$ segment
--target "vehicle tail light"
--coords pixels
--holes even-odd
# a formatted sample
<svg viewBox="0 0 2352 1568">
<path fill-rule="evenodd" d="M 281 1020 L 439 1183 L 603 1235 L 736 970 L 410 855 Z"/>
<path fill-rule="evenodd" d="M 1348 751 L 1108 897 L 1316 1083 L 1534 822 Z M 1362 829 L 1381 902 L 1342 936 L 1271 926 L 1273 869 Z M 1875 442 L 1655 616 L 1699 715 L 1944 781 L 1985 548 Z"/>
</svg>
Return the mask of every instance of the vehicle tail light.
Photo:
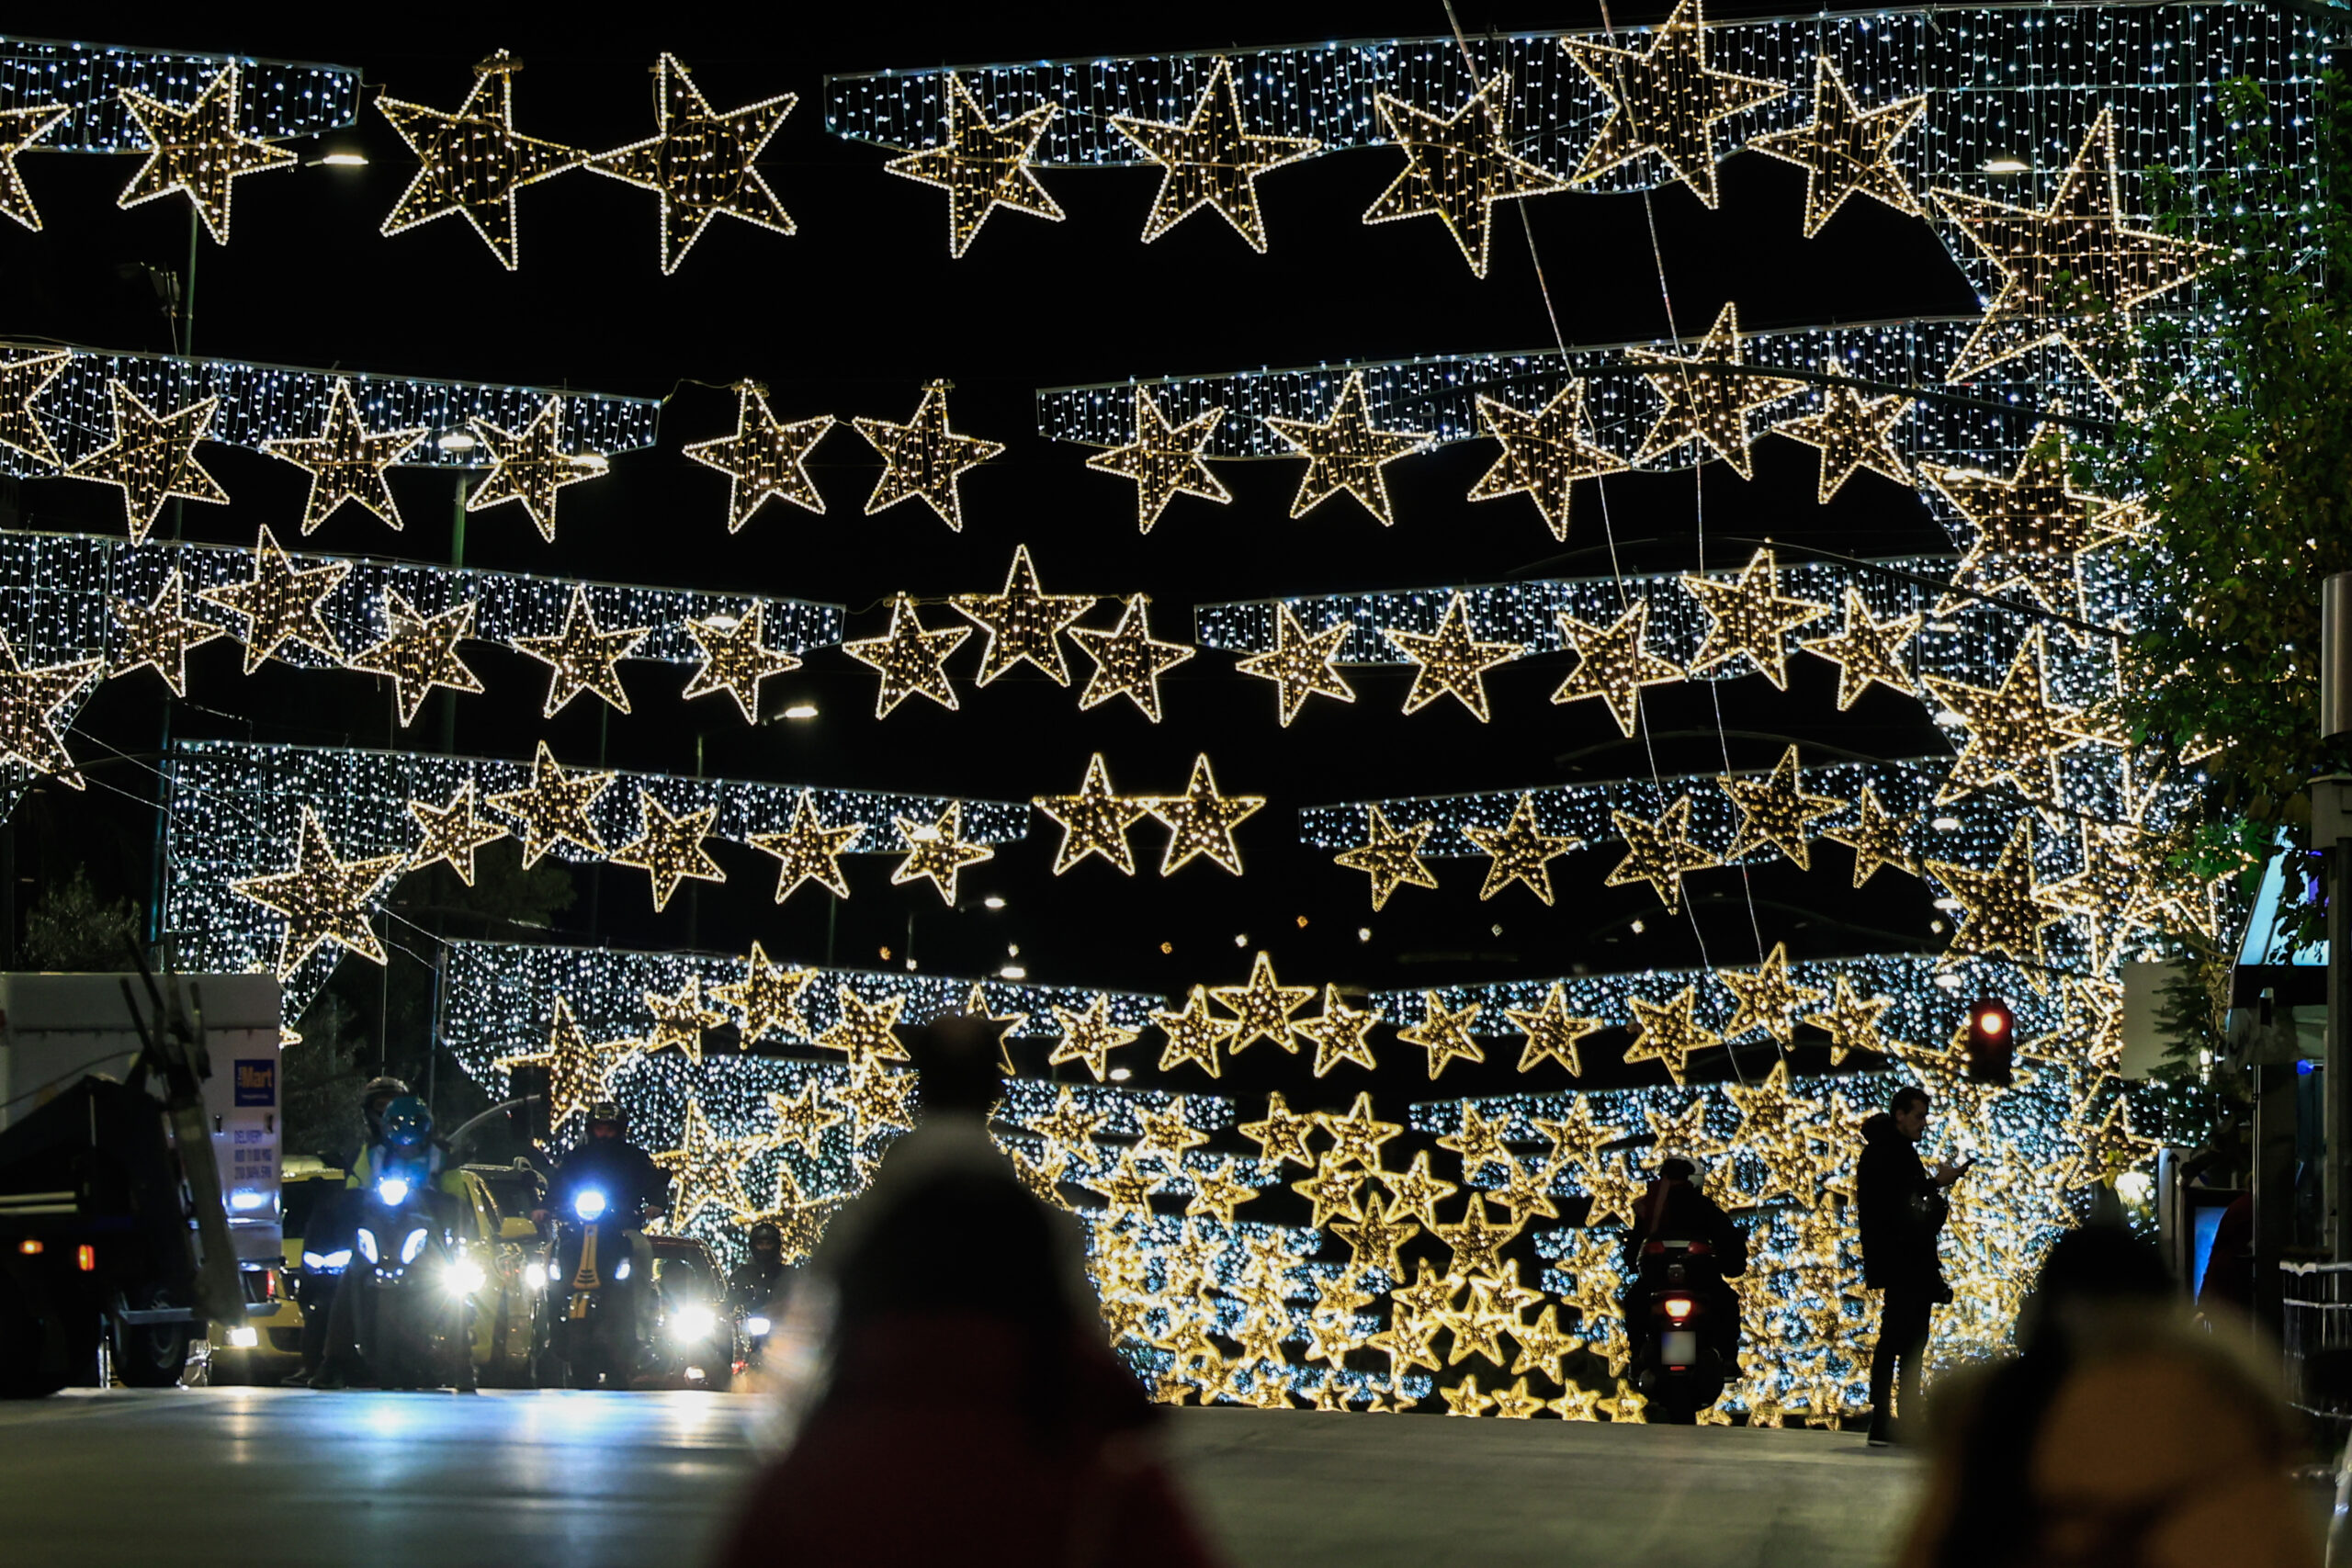
<svg viewBox="0 0 2352 1568">
<path fill-rule="evenodd" d="M 81 1272 L 94 1272 L 96 1267 L 95 1248 L 92 1244 L 81 1244 L 76 1250 L 76 1266 Z"/>
<path fill-rule="evenodd" d="M 1661 1303 L 1662 1309 L 1668 1319 L 1678 1325 L 1686 1322 L 1694 1313 L 1696 1304 L 1693 1299 L 1687 1297 L 1668 1297 Z"/>
<path fill-rule="evenodd" d="M 17 1249 L 20 1254 L 27 1256 L 40 1256 L 45 1250 L 45 1243 L 39 1238 L 28 1238 L 19 1242 Z"/>
</svg>

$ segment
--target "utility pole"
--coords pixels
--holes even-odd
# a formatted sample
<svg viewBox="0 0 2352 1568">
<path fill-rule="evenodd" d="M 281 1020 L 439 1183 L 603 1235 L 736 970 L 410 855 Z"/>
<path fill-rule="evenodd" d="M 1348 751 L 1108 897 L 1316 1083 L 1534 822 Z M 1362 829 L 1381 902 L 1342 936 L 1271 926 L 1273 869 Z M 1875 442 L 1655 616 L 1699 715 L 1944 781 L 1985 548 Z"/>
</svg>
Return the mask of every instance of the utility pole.
<svg viewBox="0 0 2352 1568">
<path fill-rule="evenodd" d="M 2324 1066 L 2325 1159 L 2324 1190 L 2331 1258 L 2352 1263 L 2352 775 L 2330 774 L 2312 781 L 2312 847 L 2324 853 L 2329 951 Z M 2352 734 L 2352 571 L 2325 578 L 2322 586 L 2321 737 L 2324 741 Z"/>
</svg>

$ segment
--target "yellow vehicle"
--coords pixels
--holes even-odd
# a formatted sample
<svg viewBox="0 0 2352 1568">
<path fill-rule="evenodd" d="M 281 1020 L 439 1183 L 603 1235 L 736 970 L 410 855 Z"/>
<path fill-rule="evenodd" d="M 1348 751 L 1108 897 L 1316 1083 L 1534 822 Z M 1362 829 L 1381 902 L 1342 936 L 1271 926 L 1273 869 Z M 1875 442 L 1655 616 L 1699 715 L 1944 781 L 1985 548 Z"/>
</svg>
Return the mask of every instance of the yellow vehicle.
<svg viewBox="0 0 2352 1568">
<path fill-rule="evenodd" d="M 241 1348 L 221 1343 L 226 1331 L 215 1325 L 209 1352 L 210 1382 L 216 1384 L 275 1384 L 300 1367 L 302 1358 L 304 1320 L 301 1292 L 319 1288 L 300 1279 L 305 1234 L 323 1201 L 341 1198 L 346 1173 L 309 1156 L 285 1156 L 281 1168 L 282 1266 L 267 1270 L 267 1310 L 250 1311 L 245 1325 L 254 1330 L 254 1344 Z M 313 1309 L 323 1313 L 326 1297 L 322 1291 Z"/>
</svg>

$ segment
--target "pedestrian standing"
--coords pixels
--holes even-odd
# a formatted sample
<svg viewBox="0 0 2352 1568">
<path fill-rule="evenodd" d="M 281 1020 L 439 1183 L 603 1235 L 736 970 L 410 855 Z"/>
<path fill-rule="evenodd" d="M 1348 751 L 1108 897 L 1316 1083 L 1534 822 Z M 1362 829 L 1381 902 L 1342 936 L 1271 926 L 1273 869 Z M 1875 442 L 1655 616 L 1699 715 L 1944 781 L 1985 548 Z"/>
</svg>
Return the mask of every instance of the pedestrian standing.
<svg viewBox="0 0 2352 1568">
<path fill-rule="evenodd" d="M 1921 1363 L 1930 1334 L 1932 1308 L 1953 1300 L 1938 1258 L 1938 1239 L 1950 1208 L 1944 1192 L 1973 1162 L 1941 1163 L 1930 1175 L 1916 1150 L 1930 1122 L 1931 1100 L 1919 1086 L 1906 1085 L 1895 1090 L 1887 1111 L 1866 1119 L 1857 1179 L 1857 1205 L 1866 1287 L 1883 1292 L 1880 1322 L 1871 1371 L 1871 1417 L 1868 1439 L 1871 1446 L 1886 1446 L 1898 1438 L 1893 1417 L 1898 1407 L 1908 1419 L 1918 1411 Z"/>
</svg>

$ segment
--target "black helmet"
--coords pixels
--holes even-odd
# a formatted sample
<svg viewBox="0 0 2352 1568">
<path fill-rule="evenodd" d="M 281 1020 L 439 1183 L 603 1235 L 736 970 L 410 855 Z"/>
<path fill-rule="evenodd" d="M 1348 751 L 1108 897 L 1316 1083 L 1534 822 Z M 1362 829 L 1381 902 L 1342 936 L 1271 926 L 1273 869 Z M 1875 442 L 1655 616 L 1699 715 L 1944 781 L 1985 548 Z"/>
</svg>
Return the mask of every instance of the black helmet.
<svg viewBox="0 0 2352 1568">
<path fill-rule="evenodd" d="M 379 1100 L 386 1101 L 411 1095 L 410 1087 L 400 1078 L 387 1075 L 374 1077 L 365 1085 L 360 1097 L 363 1107 L 373 1106 Z"/>
<path fill-rule="evenodd" d="M 598 1125 L 608 1124 L 613 1126 L 617 1134 L 626 1134 L 628 1119 L 624 1109 L 616 1100 L 601 1100 L 592 1103 L 587 1111 L 587 1125 L 592 1134 Z"/>
<path fill-rule="evenodd" d="M 404 1094 L 388 1105 L 381 1116 L 382 1137 L 387 1144 L 404 1149 L 420 1149 L 430 1140 L 433 1123 L 431 1113 L 424 1101 L 413 1096 Z"/>
<path fill-rule="evenodd" d="M 750 1246 L 753 1251 L 773 1250 L 781 1251 L 782 1236 L 780 1228 L 772 1222 L 761 1221 L 752 1226 L 749 1235 Z"/>
</svg>

